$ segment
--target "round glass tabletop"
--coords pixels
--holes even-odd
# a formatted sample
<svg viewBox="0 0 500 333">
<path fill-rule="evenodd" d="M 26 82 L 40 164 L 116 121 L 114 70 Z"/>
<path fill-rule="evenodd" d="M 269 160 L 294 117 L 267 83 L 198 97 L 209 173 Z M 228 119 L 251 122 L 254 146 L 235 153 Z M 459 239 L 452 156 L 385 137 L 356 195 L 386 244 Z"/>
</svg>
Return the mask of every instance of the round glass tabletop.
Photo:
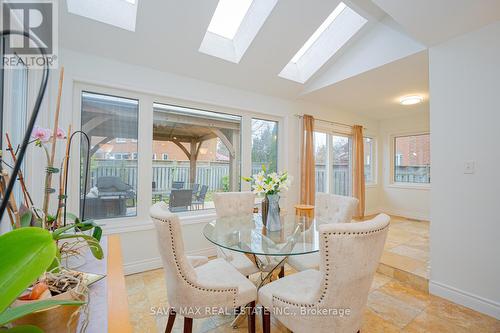
<svg viewBox="0 0 500 333">
<path fill-rule="evenodd" d="M 205 237 L 211 242 L 220 247 L 236 251 L 250 254 L 270 256 L 285 256 L 306 254 L 319 251 L 319 240 L 318 225 L 327 222 L 319 219 L 310 219 L 293 215 L 281 215 L 282 230 L 276 231 L 269 231 L 263 226 L 262 219 L 260 214 L 247 215 L 219 218 L 205 225 L 203 232 Z"/>
</svg>

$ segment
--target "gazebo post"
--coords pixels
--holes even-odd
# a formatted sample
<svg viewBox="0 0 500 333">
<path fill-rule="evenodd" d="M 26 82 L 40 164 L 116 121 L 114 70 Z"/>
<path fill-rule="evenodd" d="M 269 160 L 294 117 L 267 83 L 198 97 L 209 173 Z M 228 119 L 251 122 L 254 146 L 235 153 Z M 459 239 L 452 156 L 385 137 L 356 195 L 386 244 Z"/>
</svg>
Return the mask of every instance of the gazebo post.
<svg viewBox="0 0 500 333">
<path fill-rule="evenodd" d="M 198 152 L 197 146 L 198 142 L 194 139 L 192 139 L 190 143 L 190 154 L 189 158 L 190 160 L 190 177 L 189 182 L 190 180 L 190 185 L 194 184 L 196 180 L 196 164 Z M 199 144 L 201 145 L 201 141 Z"/>
</svg>

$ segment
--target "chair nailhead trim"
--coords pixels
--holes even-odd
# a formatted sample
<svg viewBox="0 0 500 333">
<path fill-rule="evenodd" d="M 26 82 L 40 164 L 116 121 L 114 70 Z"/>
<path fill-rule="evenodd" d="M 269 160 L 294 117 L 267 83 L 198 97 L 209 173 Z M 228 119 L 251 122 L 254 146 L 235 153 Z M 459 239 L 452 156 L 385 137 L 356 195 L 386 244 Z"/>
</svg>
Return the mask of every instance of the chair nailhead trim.
<svg viewBox="0 0 500 333">
<path fill-rule="evenodd" d="M 172 227 L 171 221 L 163 219 L 159 219 L 155 218 L 155 220 L 168 224 L 170 234 L 172 250 L 174 258 L 175 263 L 177 268 L 177 273 L 182 279 L 186 283 L 191 287 L 201 291 L 212 292 L 231 292 L 233 297 L 233 307 L 237 308 L 236 307 L 236 300 L 238 288 L 208 288 L 199 286 L 190 281 L 185 275 L 182 270 L 179 263 L 175 247 L 174 242 Z"/>
<path fill-rule="evenodd" d="M 336 235 L 367 235 L 377 233 L 382 231 L 389 227 L 389 223 L 385 227 L 369 231 L 363 232 L 329 232 L 323 234 L 325 242 L 325 275 L 323 285 L 323 289 L 321 294 L 318 300 L 314 303 L 307 304 L 291 302 L 284 299 L 278 296 L 273 296 L 273 302 L 278 301 L 291 306 L 300 307 L 311 307 L 320 306 L 324 299 L 328 290 L 328 284 L 330 268 L 329 257 L 328 243 L 330 240 L 327 236 Z"/>
</svg>

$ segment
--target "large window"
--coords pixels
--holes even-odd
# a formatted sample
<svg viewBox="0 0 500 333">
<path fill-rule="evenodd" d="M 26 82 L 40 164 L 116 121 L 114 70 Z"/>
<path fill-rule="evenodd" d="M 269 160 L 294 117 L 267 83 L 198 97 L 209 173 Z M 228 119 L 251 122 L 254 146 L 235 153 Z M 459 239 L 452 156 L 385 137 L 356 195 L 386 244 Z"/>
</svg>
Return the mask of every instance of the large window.
<svg viewBox="0 0 500 333">
<path fill-rule="evenodd" d="M 3 118 L 0 122 L 3 126 L 2 133 L 0 140 L 4 154 L 3 159 L 9 164 L 13 166 L 14 162 L 11 158 L 10 152 L 7 149 L 6 135 L 8 134 L 12 145 L 15 149 L 21 144 L 26 126 L 28 114 L 27 105 L 28 107 L 28 69 L 21 60 L 16 67 L 2 68 L 0 76 L 0 90 L 2 87 L 4 91 L 0 91 L 1 114 Z M 13 194 L 18 203 L 22 202 L 23 198 L 19 182 L 15 182 Z M 25 174 L 25 162 L 21 167 L 21 171 Z"/>
<path fill-rule="evenodd" d="M 277 172 L 277 164 L 278 144 L 277 140 L 278 134 L 278 122 L 259 119 L 252 119 L 252 175 L 260 171 L 263 165 L 265 166 L 268 172 Z"/>
<path fill-rule="evenodd" d="M 430 134 L 420 134 L 418 135 L 398 136 L 394 138 L 394 183 L 430 183 Z"/>
<path fill-rule="evenodd" d="M 327 141 L 329 137 L 326 133 L 314 132 L 314 141 L 315 163 L 315 172 L 316 192 L 328 192 L 328 156 L 328 148 L 329 146 Z"/>
<path fill-rule="evenodd" d="M 81 123 L 82 129 L 90 137 L 90 166 L 88 182 L 84 184 L 84 177 L 81 177 L 80 187 L 81 197 L 86 196 L 85 217 L 99 219 L 132 216 L 136 215 L 138 171 L 137 151 L 139 102 L 137 100 L 88 92 L 82 92 L 81 99 Z M 81 161 L 83 169 L 87 149 L 84 141 L 82 141 Z"/>
<path fill-rule="evenodd" d="M 348 196 L 352 195 L 353 146 L 353 141 L 351 137 L 347 135 L 337 134 L 329 134 L 321 132 L 314 132 L 315 169 L 316 189 L 317 192 L 322 192 Z M 365 180 L 367 184 L 375 183 L 375 170 L 374 163 L 375 148 L 374 139 L 370 138 L 364 138 L 365 162 Z"/>
<path fill-rule="evenodd" d="M 376 177 L 375 173 L 376 171 L 374 158 L 376 153 L 375 149 L 375 142 L 373 138 L 365 137 L 364 140 L 364 166 L 365 184 L 376 184 Z"/>
<path fill-rule="evenodd" d="M 332 178 L 333 182 L 332 187 L 334 191 L 330 191 L 335 194 L 348 196 L 351 195 L 352 189 L 352 141 L 351 137 L 338 135 L 332 135 L 332 146 L 333 168 Z"/>
<path fill-rule="evenodd" d="M 162 159 L 153 159 L 152 202 L 163 201 L 168 203 L 170 210 L 176 212 L 192 211 L 213 208 L 213 193 L 223 191 L 240 191 L 240 165 L 241 117 L 232 115 L 155 103 L 153 109 L 154 118 L 153 123 L 153 155 Z"/>
</svg>

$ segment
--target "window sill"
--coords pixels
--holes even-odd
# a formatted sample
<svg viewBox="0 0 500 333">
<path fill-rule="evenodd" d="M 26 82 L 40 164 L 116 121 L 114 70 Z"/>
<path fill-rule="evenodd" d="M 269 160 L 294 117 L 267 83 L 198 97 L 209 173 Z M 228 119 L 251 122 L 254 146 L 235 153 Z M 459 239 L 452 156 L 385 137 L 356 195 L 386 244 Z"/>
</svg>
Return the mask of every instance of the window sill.
<svg viewBox="0 0 500 333">
<path fill-rule="evenodd" d="M 377 187 L 377 183 L 368 183 L 370 184 L 365 184 L 365 188 L 375 188 Z"/>
<path fill-rule="evenodd" d="M 404 189 L 425 190 L 429 190 L 431 189 L 431 185 L 429 184 L 425 184 L 407 183 L 393 183 L 386 185 L 386 187 L 391 188 Z"/>
<path fill-rule="evenodd" d="M 102 226 L 104 235 L 132 232 L 144 231 L 154 229 L 153 221 L 149 219 L 144 220 L 140 220 L 135 217 L 131 217 L 131 218 L 99 220 L 95 221 Z M 205 223 L 213 221 L 216 217 L 215 211 L 213 209 L 198 213 L 190 212 L 178 214 L 181 224 L 186 225 Z"/>
</svg>

